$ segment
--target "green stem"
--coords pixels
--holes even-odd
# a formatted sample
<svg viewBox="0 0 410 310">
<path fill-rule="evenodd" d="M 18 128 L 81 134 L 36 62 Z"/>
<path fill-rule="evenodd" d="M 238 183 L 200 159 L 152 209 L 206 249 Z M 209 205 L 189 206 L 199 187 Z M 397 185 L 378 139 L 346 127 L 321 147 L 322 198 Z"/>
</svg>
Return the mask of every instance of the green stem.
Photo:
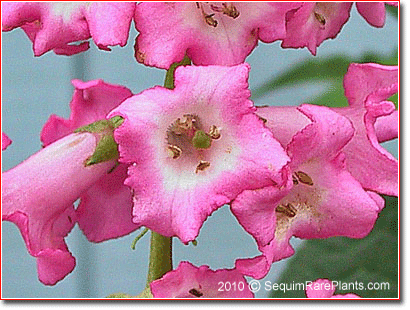
<svg viewBox="0 0 410 310">
<path fill-rule="evenodd" d="M 146 288 L 149 289 L 149 284 L 154 281 L 162 277 L 167 272 L 172 270 L 172 237 L 166 237 L 159 234 L 151 230 L 151 232 L 149 267 L 148 271 Z M 165 88 L 172 89 L 174 88 L 174 74 L 175 70 L 178 66 L 191 64 L 190 60 L 186 55 L 181 62 L 173 64 L 169 69 L 166 74 L 164 85 Z"/>
<path fill-rule="evenodd" d="M 166 273 L 172 269 L 172 237 L 166 237 L 159 234 L 151 230 L 150 258 L 149 261 L 149 268 L 147 278 L 147 288 L 151 282 L 162 277 Z"/>
</svg>

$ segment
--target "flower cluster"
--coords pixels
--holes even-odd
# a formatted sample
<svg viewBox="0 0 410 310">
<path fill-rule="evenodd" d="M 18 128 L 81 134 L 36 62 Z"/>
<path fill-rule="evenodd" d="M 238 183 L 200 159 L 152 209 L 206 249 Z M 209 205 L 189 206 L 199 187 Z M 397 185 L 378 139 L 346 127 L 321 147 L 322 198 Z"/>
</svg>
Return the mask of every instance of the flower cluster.
<svg viewBox="0 0 410 310">
<path fill-rule="evenodd" d="M 307 104 L 291 107 L 256 107 L 251 100 L 248 79 L 251 67 L 244 61 L 260 41 L 269 43 L 280 40 L 283 48 L 307 47 L 314 56 L 323 40 L 336 37 L 349 18 L 352 2 L 309 2 L 213 3 L 191 2 L 163 3 L 39 3 L 3 3 L 2 22 L 3 32 L 20 26 L 33 43 L 34 55 L 39 56 L 51 50 L 58 54 L 70 55 L 88 50 L 90 37 L 100 49 L 109 50 L 109 46 L 125 46 L 132 19 L 139 33 L 135 45 L 135 60 L 146 65 L 171 70 L 173 87 L 156 86 L 135 95 L 125 87 L 96 80 L 87 82 L 73 80 L 74 91 L 69 120 L 52 114 L 40 133 L 44 148 L 14 168 L 2 174 L 2 218 L 18 225 L 30 255 L 36 257 L 40 282 L 52 286 L 74 270 L 75 260 L 64 240 L 76 223 L 90 242 L 100 242 L 126 235 L 143 226 L 165 237 L 176 237 L 183 243 L 195 242 L 206 219 L 227 203 L 239 223 L 255 240 L 262 255 L 252 258 L 240 258 L 235 263 L 235 268 L 213 271 L 207 266 L 196 267 L 186 261 L 149 285 L 154 298 L 253 298 L 253 294 L 246 284 L 245 275 L 259 279 L 265 277 L 273 263 L 295 254 L 288 240 L 293 236 L 306 239 L 340 236 L 363 238 L 371 231 L 385 203 L 380 194 L 398 196 L 398 161 L 379 144 L 398 137 L 398 112 L 388 99 L 398 91 L 398 67 L 374 64 L 351 64 L 344 78 L 344 88 L 348 106 L 336 108 Z M 371 26 L 382 27 L 385 21 L 385 3 L 357 3 L 357 9 Z M 217 291 L 219 281 L 242 282 L 244 289 L 223 294 Z M 330 298 L 335 291 L 317 293 L 307 290 L 307 297 Z M 195 64 L 170 69 L 171 65 L 181 61 L 186 56 Z M 2 150 L 12 142 L 3 132 Z"/>
</svg>

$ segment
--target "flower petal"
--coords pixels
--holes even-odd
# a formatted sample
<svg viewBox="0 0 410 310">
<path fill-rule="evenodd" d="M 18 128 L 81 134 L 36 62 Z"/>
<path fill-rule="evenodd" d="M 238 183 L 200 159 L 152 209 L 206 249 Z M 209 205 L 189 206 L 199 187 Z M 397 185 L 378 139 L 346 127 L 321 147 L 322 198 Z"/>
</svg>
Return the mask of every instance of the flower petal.
<svg viewBox="0 0 410 310">
<path fill-rule="evenodd" d="M 2 134 L 2 139 L 1 143 L 2 147 L 2 150 L 5 150 L 12 142 L 12 141 L 3 131 Z"/>
<path fill-rule="evenodd" d="M 383 27 L 385 23 L 385 3 L 383 2 L 356 2 L 356 6 L 358 11 L 363 18 L 371 25 L 375 27 Z"/>
<path fill-rule="evenodd" d="M 254 298 L 253 294 L 249 289 L 247 282 L 243 275 L 239 273 L 234 269 L 222 269 L 214 271 L 204 265 L 198 268 L 187 262 L 181 262 L 176 270 L 170 271 L 161 278 L 151 283 L 150 287 L 154 298 Z M 221 283 L 228 283 L 232 285 L 231 289 L 224 288 L 220 291 Z M 235 284 L 235 290 L 233 287 Z"/>
</svg>

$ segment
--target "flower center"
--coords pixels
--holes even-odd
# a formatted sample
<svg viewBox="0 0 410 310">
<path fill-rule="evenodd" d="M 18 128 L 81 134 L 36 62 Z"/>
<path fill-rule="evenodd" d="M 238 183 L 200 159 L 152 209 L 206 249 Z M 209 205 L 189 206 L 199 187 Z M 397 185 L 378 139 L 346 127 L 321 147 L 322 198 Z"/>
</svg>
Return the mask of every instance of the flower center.
<svg viewBox="0 0 410 310">
<path fill-rule="evenodd" d="M 211 164 L 207 157 L 206 150 L 210 149 L 214 140 L 218 140 L 221 136 L 220 132 L 220 128 L 212 124 L 208 130 L 205 129 L 197 115 L 189 114 L 184 114 L 181 118 L 177 118 L 168 128 L 167 133 L 167 150 L 168 156 L 174 160 L 184 157 L 196 163 L 195 173 L 198 173 L 207 169 Z"/>
<path fill-rule="evenodd" d="M 205 21 L 208 25 L 213 27 L 217 27 L 218 23 L 218 22 L 215 18 L 217 13 L 228 16 L 229 17 L 233 19 L 236 19 L 241 14 L 233 4 L 228 2 L 224 2 L 220 3 L 221 2 L 210 4 L 206 3 L 207 5 L 207 9 L 203 8 L 205 3 L 200 2 L 196 2 L 196 5 L 197 9 L 201 10 L 201 12 Z"/>
</svg>

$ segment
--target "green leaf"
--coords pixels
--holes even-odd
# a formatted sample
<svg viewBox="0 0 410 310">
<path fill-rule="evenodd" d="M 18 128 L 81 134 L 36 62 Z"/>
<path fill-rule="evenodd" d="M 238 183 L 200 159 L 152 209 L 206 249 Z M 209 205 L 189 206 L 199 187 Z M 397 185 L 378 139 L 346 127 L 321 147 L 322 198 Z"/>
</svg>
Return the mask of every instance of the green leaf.
<svg viewBox="0 0 410 310">
<path fill-rule="evenodd" d="M 347 101 L 344 95 L 343 82 L 343 78 L 347 71 L 348 67 L 351 63 L 365 63 L 370 62 L 388 65 L 397 65 L 398 61 L 398 52 L 396 48 L 388 57 L 371 53 L 366 54 L 361 57 L 356 59 L 352 58 L 348 58 L 341 55 L 337 55 L 329 57 L 319 57 L 307 60 L 288 70 L 281 75 L 274 77 L 258 88 L 252 91 L 252 99 L 254 100 L 262 97 L 268 93 L 272 93 L 286 86 L 300 84 L 308 82 L 323 83 L 329 84 L 327 91 L 318 97 L 308 101 L 309 98 L 306 98 L 305 102 L 333 107 L 347 106 Z M 390 99 L 397 105 L 397 94 Z"/>
<path fill-rule="evenodd" d="M 365 287 L 370 283 L 389 283 L 389 289 L 377 290 L 358 290 L 352 289 L 342 290 L 336 289 L 336 294 L 355 293 L 362 297 L 369 298 L 398 298 L 398 198 L 385 196 L 386 204 L 380 215 L 372 232 L 366 237 L 362 239 L 351 239 L 344 237 L 337 237 L 320 240 L 308 240 L 304 244 L 289 261 L 285 271 L 281 276 L 277 283 L 303 283 L 321 278 L 326 278 L 332 281 L 339 281 L 343 283 L 363 283 Z M 277 298 L 305 298 L 305 292 L 301 290 L 295 290 L 285 292 L 275 290 L 270 297 Z"/>
</svg>

